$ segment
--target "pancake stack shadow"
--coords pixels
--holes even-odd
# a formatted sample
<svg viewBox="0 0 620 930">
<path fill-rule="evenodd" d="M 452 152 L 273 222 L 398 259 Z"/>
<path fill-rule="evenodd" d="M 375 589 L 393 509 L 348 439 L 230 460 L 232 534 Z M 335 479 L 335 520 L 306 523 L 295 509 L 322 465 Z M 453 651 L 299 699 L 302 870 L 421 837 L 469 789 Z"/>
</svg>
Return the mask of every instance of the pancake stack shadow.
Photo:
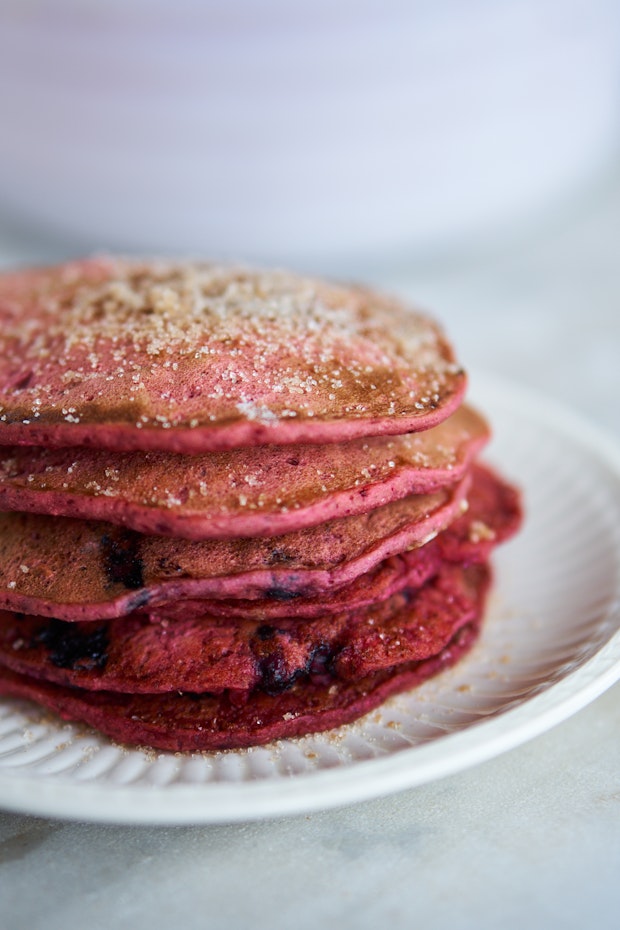
<svg viewBox="0 0 620 930">
<path fill-rule="evenodd" d="M 84 721 L 118 741 L 180 751 L 243 747 L 328 729 L 356 719 L 395 693 L 412 687 L 457 661 L 476 640 L 491 579 L 489 560 L 494 547 L 515 533 L 520 521 L 519 494 L 478 460 L 490 434 L 483 417 L 462 402 L 466 380 L 439 328 L 395 301 L 359 288 L 345 288 L 279 273 L 196 265 L 130 263 L 107 259 L 3 276 L 0 288 L 0 693 L 33 699 L 68 720 Z"/>
</svg>

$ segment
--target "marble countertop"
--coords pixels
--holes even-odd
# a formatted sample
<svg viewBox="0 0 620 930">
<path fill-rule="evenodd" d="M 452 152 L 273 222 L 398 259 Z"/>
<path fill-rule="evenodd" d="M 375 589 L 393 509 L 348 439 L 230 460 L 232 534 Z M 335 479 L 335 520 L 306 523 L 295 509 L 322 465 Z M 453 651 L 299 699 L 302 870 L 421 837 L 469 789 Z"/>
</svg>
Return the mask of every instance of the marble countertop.
<svg viewBox="0 0 620 930">
<path fill-rule="evenodd" d="M 207 827 L 123 827 L 64 822 L 0 812 L 0 920 L 3 930 L 145 928 L 253 927 L 260 930 L 325 926 L 407 928 L 416 924 L 432 928 L 581 928 L 592 925 L 593 914 L 599 929 L 616 928 L 620 909 L 620 684 L 547 734 L 499 757 L 443 780 L 381 799 L 321 813 L 263 822 Z M 549 395 L 620 437 L 620 173 L 611 173 L 551 217 L 464 257 L 446 257 L 431 264 L 375 269 L 364 275 L 410 295 L 442 320 L 467 367 L 496 373 Z M 0 231 L 0 263 L 56 258 L 63 251 L 12 230 Z"/>
</svg>

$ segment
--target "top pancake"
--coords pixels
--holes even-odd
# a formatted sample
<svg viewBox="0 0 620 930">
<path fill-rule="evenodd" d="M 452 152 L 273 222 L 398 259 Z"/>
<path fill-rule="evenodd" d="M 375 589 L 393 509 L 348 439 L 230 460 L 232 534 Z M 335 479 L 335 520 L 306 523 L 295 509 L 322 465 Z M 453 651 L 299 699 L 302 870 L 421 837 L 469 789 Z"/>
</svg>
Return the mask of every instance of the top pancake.
<svg viewBox="0 0 620 930">
<path fill-rule="evenodd" d="M 0 443 L 57 447 L 83 445 L 120 451 L 147 450 L 195 453 L 266 444 L 333 442 L 365 436 L 392 435 L 426 429 L 442 421 L 460 405 L 466 380 L 438 326 L 395 300 L 358 287 L 349 288 L 279 272 L 263 272 L 225 266 L 102 259 L 0 276 Z"/>
</svg>

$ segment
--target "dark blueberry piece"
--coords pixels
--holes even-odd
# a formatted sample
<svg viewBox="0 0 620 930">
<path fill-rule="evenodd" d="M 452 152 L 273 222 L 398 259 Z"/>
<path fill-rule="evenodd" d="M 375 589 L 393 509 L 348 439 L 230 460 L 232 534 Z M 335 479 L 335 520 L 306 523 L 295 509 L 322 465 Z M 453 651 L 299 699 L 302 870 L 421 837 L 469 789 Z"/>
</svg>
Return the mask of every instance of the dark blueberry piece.
<svg viewBox="0 0 620 930">
<path fill-rule="evenodd" d="M 258 663 L 260 678 L 260 688 L 269 695 L 277 695 L 292 687 L 296 680 L 303 674 L 303 670 L 298 669 L 291 673 L 287 670 L 284 656 L 277 649 L 259 659 Z"/>
<path fill-rule="evenodd" d="M 272 565 L 279 564 L 287 564 L 294 561 L 295 557 L 287 552 L 285 549 L 275 548 L 272 551 L 268 560 L 268 564 Z"/>
<path fill-rule="evenodd" d="M 133 597 L 128 601 L 127 606 L 128 611 L 132 611 L 137 610 L 149 603 L 151 599 L 151 592 L 144 590 L 134 597 Z"/>
<path fill-rule="evenodd" d="M 266 641 L 270 639 L 275 635 L 276 631 L 274 627 L 268 624 L 264 624 L 257 628 L 255 635 L 260 641 Z"/>
<path fill-rule="evenodd" d="M 108 640 L 107 631 L 107 625 L 101 626 L 88 633 L 84 633 L 75 629 L 72 623 L 53 619 L 40 631 L 36 639 L 50 650 L 49 660 L 58 667 L 76 670 L 85 670 L 105 667 L 108 658 L 107 653 Z"/>
<path fill-rule="evenodd" d="M 306 668 L 307 673 L 313 683 L 319 685 L 325 685 L 331 683 L 334 677 L 332 670 L 332 665 L 334 657 L 334 653 L 331 646 L 326 643 L 321 643 L 313 649 L 308 661 Z"/>
<path fill-rule="evenodd" d="M 273 600 L 284 601 L 294 600 L 300 596 L 299 592 L 289 590 L 282 587 L 274 587 L 268 588 L 265 592 L 265 597 Z"/>
<path fill-rule="evenodd" d="M 144 586 L 143 569 L 143 564 L 139 554 L 140 534 L 126 530 L 116 530 L 102 536 L 100 546 L 105 574 L 110 584 L 122 584 L 126 589 L 134 590 Z"/>
</svg>

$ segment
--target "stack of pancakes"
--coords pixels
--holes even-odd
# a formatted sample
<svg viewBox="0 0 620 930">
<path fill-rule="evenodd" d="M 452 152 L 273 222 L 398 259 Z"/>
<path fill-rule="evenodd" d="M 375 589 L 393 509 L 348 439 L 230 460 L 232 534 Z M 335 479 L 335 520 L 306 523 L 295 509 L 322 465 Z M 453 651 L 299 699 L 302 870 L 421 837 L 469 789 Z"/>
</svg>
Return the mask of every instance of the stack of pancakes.
<svg viewBox="0 0 620 930">
<path fill-rule="evenodd" d="M 462 403 L 466 379 L 436 324 L 384 295 L 285 274 L 209 265 L 101 260 L 2 276 L 0 289 L 0 693 L 32 698 L 67 719 L 85 721 L 117 740 L 179 751 L 239 747 L 331 728 L 351 720 L 456 661 L 476 639 L 490 581 L 488 559 L 495 545 L 515 532 L 520 516 L 517 492 L 476 460 L 490 434 L 483 417 Z"/>
</svg>

